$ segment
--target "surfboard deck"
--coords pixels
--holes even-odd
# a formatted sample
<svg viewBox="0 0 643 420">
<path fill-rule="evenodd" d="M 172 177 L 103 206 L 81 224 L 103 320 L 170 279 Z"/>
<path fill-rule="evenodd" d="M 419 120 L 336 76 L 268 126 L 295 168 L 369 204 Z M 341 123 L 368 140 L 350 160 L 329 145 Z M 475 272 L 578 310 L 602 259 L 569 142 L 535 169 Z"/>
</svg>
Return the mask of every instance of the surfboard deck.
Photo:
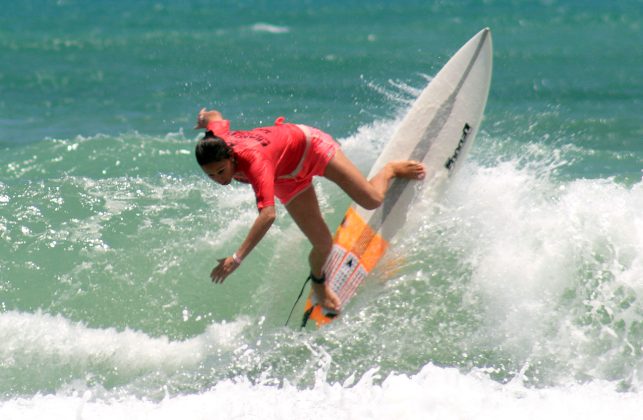
<svg viewBox="0 0 643 420">
<path fill-rule="evenodd" d="M 386 145 L 371 169 L 369 178 L 378 173 L 387 162 L 398 160 L 414 160 L 423 162 L 426 168 L 426 178 L 421 181 L 398 179 L 393 180 L 382 205 L 375 210 L 367 210 L 354 203 L 350 205 L 333 238 L 333 249 L 324 266 L 324 272 L 332 290 L 339 296 L 343 308 L 386 252 L 391 241 L 402 227 L 419 187 L 428 187 L 435 190 L 434 199 L 438 199 L 447 181 L 460 167 L 478 131 L 489 92 L 492 69 L 492 42 L 490 29 L 485 27 L 456 52 L 424 89 L 404 118 L 396 132 Z M 311 291 L 305 305 L 302 327 L 312 318 L 318 327 L 330 322 L 339 315 L 320 306 Z"/>
</svg>

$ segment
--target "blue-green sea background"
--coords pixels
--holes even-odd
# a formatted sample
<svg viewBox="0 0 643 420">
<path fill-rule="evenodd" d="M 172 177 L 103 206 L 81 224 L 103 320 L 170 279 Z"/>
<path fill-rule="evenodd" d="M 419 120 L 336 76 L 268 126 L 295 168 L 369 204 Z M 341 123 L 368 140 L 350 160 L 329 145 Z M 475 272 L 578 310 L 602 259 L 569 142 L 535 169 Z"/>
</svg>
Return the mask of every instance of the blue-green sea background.
<svg viewBox="0 0 643 420">
<path fill-rule="evenodd" d="M 163 401 L 205 395 L 210 402 L 230 387 L 241 401 L 262 396 L 273 403 L 246 408 L 265 414 L 276 408 L 268 392 L 282 392 L 283 405 L 308 399 L 310 388 L 363 393 L 362 404 L 385 404 L 375 393 L 389 378 L 410 379 L 400 392 L 422 381 L 428 369 L 432 386 L 449 388 L 448 372 L 457 372 L 463 402 L 476 392 L 468 380 L 482 381 L 492 401 L 500 387 L 521 385 L 517 401 L 532 392 L 580 386 L 577 396 L 591 407 L 582 387 L 599 385 L 624 407 L 623 397 L 638 400 L 643 376 L 643 2 L 632 0 L 596 1 L 238 1 L 2 1 L 0 20 L 0 352 L 0 412 L 14 419 L 51 411 L 51 394 L 62 416 L 90 405 L 105 417 L 125 409 L 164 417 Z M 485 26 L 493 30 L 494 74 L 483 126 L 464 166 L 439 204 L 422 198 L 390 255 L 332 326 L 321 330 L 282 327 L 307 272 L 308 243 L 280 206 L 278 220 L 264 241 L 223 285 L 211 285 L 208 274 L 219 258 L 233 253 L 256 215 L 252 191 L 240 184 L 224 188 L 207 181 L 193 159 L 195 115 L 201 107 L 218 108 L 239 129 L 271 124 L 276 117 L 316 126 L 332 134 L 365 173 L 418 93 L 460 46 Z M 350 200 L 335 186 L 322 180 L 316 184 L 324 216 L 334 230 Z M 357 407 L 335 400 L 329 407 L 349 418 L 361 418 Z M 432 412 L 409 392 L 404 404 L 424 415 Z M 181 411 L 208 413 L 203 398 Z M 480 405 L 480 413 L 492 417 L 497 406 Z M 432 409 L 454 409 L 438 402 Z M 637 414 L 624 408 L 623 419 Z"/>
</svg>

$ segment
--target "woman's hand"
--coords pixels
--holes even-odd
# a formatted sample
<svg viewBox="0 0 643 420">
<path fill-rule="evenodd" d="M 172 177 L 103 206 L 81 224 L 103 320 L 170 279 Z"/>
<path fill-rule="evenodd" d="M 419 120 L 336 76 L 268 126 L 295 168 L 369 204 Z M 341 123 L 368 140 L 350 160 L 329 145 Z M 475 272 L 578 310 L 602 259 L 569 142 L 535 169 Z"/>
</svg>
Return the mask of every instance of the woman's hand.
<svg viewBox="0 0 643 420">
<path fill-rule="evenodd" d="M 222 114 L 215 110 L 210 110 L 209 112 L 206 108 L 202 108 L 198 114 L 197 119 L 197 123 L 194 129 L 206 129 L 210 121 L 214 121 L 223 120 Z"/>
<path fill-rule="evenodd" d="M 210 276 L 213 283 L 223 283 L 226 277 L 228 276 L 238 268 L 240 264 L 232 257 L 226 257 L 218 260 L 219 264 L 212 271 Z"/>
<path fill-rule="evenodd" d="M 261 209 L 246 238 L 241 246 L 233 256 L 218 260 L 219 264 L 212 271 L 210 276 L 213 283 L 221 283 L 240 266 L 242 259 L 246 257 L 265 235 L 276 218 L 276 214 L 274 206 L 268 206 Z"/>
</svg>

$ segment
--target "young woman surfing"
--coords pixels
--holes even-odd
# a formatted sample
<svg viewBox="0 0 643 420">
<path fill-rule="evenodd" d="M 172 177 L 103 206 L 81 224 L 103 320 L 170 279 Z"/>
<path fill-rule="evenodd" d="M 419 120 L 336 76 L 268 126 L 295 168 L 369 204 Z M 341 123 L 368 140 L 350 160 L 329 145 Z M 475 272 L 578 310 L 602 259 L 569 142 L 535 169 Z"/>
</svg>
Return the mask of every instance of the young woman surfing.
<svg viewBox="0 0 643 420">
<path fill-rule="evenodd" d="M 425 168 L 421 163 L 414 161 L 400 161 L 390 162 L 371 179 L 367 180 L 346 156 L 330 135 L 310 126 L 286 123 L 283 117 L 278 118 L 273 126 L 261 127 L 246 131 L 231 131 L 229 122 L 216 110 L 209 111 L 204 108 L 198 113 L 196 129 L 206 129 L 206 134 L 196 145 L 196 158 L 203 171 L 213 180 L 222 185 L 228 185 L 234 179 L 241 182 L 250 183 L 255 193 L 259 213 L 244 241 L 233 255 L 219 260 L 211 275 L 212 282 L 222 283 L 241 263 L 265 235 L 276 218 L 275 197 L 279 199 L 312 245 L 309 260 L 313 290 L 322 306 L 334 311 L 340 311 L 340 300 L 325 282 L 324 264 L 332 248 L 332 236 L 322 216 L 312 181 L 313 176 L 322 176 L 334 182 L 359 205 L 367 209 L 375 209 L 381 205 L 392 179 L 396 177 L 419 180 L 425 177 Z"/>
</svg>

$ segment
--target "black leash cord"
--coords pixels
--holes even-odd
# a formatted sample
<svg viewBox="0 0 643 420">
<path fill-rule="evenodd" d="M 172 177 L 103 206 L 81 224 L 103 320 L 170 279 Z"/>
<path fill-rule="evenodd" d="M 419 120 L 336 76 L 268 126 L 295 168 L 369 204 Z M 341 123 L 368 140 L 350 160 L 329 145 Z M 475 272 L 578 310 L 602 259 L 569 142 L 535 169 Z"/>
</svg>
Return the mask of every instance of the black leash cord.
<svg viewBox="0 0 643 420">
<path fill-rule="evenodd" d="M 310 275 L 304 282 L 301 290 L 292 308 L 285 324 L 285 326 L 287 326 L 290 320 L 294 310 L 296 306 L 300 300 L 307 284 L 311 278 Z"/>
</svg>

